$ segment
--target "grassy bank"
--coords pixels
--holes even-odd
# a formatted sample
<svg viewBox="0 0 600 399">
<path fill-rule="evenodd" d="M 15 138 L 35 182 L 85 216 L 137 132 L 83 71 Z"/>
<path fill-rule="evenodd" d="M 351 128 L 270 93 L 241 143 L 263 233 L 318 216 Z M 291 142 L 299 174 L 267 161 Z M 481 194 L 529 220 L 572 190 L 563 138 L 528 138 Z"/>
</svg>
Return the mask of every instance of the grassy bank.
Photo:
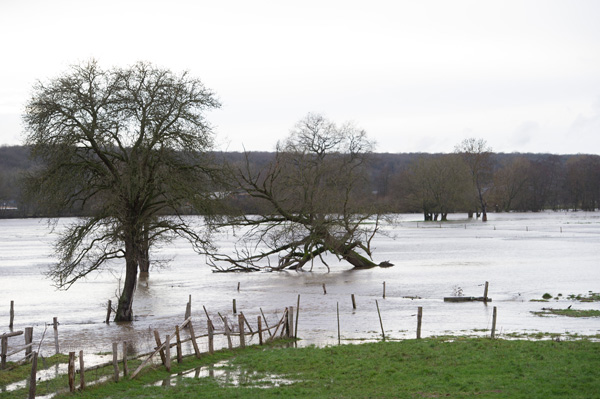
<svg viewBox="0 0 600 399">
<path fill-rule="evenodd" d="M 186 358 L 181 366 L 174 363 L 172 373 L 176 375 L 190 369 L 228 359 L 226 366 L 214 370 L 215 378 L 192 378 L 196 372 L 189 373 L 188 377 L 172 376 L 161 367 L 143 372 L 140 379 L 107 383 L 73 394 L 64 394 L 61 398 L 188 398 L 203 397 L 216 398 L 323 397 L 346 398 L 426 398 L 449 397 L 505 398 L 591 398 L 600 396 L 600 343 L 586 341 L 514 341 L 458 338 L 451 343 L 438 339 L 413 340 L 320 348 L 303 348 L 267 349 L 253 347 L 232 352 L 223 352 L 200 359 Z M 197 372 L 200 376 L 209 374 L 203 369 Z"/>
</svg>

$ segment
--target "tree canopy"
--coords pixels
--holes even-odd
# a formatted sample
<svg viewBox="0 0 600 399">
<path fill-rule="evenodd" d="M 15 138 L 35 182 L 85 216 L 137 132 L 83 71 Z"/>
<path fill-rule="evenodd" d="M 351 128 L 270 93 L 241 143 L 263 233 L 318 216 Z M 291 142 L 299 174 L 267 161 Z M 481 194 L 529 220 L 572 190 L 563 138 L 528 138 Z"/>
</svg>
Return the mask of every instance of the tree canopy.
<svg viewBox="0 0 600 399">
<path fill-rule="evenodd" d="M 24 120 L 27 130 L 26 144 L 31 146 L 33 155 L 42 165 L 28 177 L 28 194 L 52 212 L 75 207 L 85 208 L 91 216 L 79 219 L 63 232 L 55 245 L 58 261 L 49 272 L 58 287 L 65 288 L 116 258 L 125 258 L 125 280 L 119 297 L 116 321 L 133 320 L 132 305 L 138 271 L 148 272 L 148 251 L 156 242 L 180 236 L 187 238 L 198 251 L 203 251 L 210 243 L 205 230 L 197 233 L 182 216 L 182 209 L 210 213 L 214 203 L 212 193 L 218 170 L 211 162 L 206 152 L 212 148 L 213 134 L 204 116 L 206 110 L 220 106 L 213 92 L 186 72 L 179 74 L 142 62 L 127 68 L 102 69 L 95 60 L 73 67 L 66 73 L 45 83 L 39 81 L 34 87 L 32 97 L 26 106 Z"/>
</svg>

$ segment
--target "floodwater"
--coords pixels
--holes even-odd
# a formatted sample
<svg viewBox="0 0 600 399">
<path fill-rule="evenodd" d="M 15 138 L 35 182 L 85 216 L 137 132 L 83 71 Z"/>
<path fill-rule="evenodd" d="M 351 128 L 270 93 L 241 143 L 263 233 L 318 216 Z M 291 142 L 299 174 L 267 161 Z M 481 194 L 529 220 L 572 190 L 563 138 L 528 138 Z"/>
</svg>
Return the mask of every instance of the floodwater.
<svg viewBox="0 0 600 399">
<path fill-rule="evenodd" d="M 213 273 L 203 256 L 196 255 L 184 240 L 176 241 L 155 252 L 158 258 L 171 260 L 167 266 L 152 271 L 148 280 L 139 282 L 134 301 L 135 323 L 105 323 L 107 299 L 115 300 L 119 277 L 123 279 L 121 263 L 113 264 L 112 270 L 92 275 L 65 291 L 57 291 L 43 274 L 54 260 L 51 243 L 55 237 L 42 219 L 0 220 L 0 334 L 8 331 L 10 300 L 15 302 L 15 331 L 34 326 L 34 341 L 44 355 L 54 354 L 53 317 L 57 317 L 61 353 L 83 350 L 87 353 L 111 352 L 113 342 L 127 341 L 130 353 L 150 352 L 155 345 L 152 330 L 157 329 L 162 336 L 174 333 L 174 326 L 183 322 L 188 296 L 192 296 L 192 313 L 196 335 L 206 334 L 205 306 L 219 331 L 222 327 L 217 312 L 237 322 L 232 313 L 232 299 L 254 328 L 262 307 L 270 326 L 276 324 L 286 306 L 295 306 L 300 294 L 298 334 L 302 344 L 334 345 L 338 341 L 336 309 L 339 303 L 342 343 L 381 339 L 381 329 L 376 306 L 377 301 L 387 339 L 415 338 L 417 307 L 423 307 L 422 336 L 441 335 L 486 334 L 491 327 L 493 307 L 497 307 L 498 314 L 496 330 L 498 334 L 543 332 L 594 335 L 600 333 L 600 322 L 592 318 L 539 317 L 530 313 L 545 307 L 587 309 L 600 309 L 599 303 L 580 303 L 563 299 L 547 303 L 530 301 L 548 292 L 554 296 L 600 292 L 600 212 L 490 213 L 488 223 L 459 219 L 464 215 L 451 215 L 455 220 L 443 224 L 419 221 L 421 215 L 397 215 L 397 223 L 385 226 L 386 235 L 376 238 L 374 257 L 376 261 L 390 260 L 395 267 L 354 270 L 332 257 L 326 258 L 332 272 L 316 262 L 312 272 Z M 446 303 L 443 298 L 461 292 L 466 296 L 482 296 L 486 280 L 492 302 Z M 230 231 L 217 237 L 218 245 L 231 248 L 233 236 Z M 23 343 L 21 337 L 9 338 L 9 347 Z M 352 308 L 351 294 L 355 294 L 357 309 Z M 73 220 L 64 219 L 59 222 L 58 229 Z M 199 349 L 207 351 L 204 339 Z M 383 282 L 387 293 L 383 299 Z M 221 339 L 216 346 L 226 345 Z"/>
</svg>

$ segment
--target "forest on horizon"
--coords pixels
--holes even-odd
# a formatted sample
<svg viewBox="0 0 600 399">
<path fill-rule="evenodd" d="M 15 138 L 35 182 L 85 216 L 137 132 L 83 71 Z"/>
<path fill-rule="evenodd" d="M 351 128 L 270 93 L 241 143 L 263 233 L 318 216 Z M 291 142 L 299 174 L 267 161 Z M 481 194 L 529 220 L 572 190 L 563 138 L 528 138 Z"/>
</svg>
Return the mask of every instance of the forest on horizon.
<svg viewBox="0 0 600 399">
<path fill-rule="evenodd" d="M 489 169 L 484 175 L 484 192 L 489 212 L 560 210 L 582 210 L 591 211 L 600 208 L 600 156 L 589 154 L 563 155 L 528 153 L 497 153 L 491 152 Z M 438 220 L 438 214 L 478 211 L 469 182 L 469 178 L 451 158 L 457 154 L 437 153 L 371 153 L 367 172 L 367 182 L 371 198 L 364 199 L 376 203 L 384 213 L 429 213 L 432 220 Z M 25 146 L 0 146 L 0 218 L 57 216 L 43 214 L 35 205 L 25 200 L 19 182 L 20 176 L 33 169 L 35 165 L 29 156 L 29 149 Z M 274 152 L 256 152 L 248 152 L 248 159 L 254 168 L 264 167 L 274 156 Z M 245 154 L 240 152 L 214 152 L 218 157 L 231 164 L 245 162 Z M 251 201 L 234 195 L 230 200 L 247 213 L 260 212 Z M 58 216 L 70 216 L 84 215 L 86 211 L 72 209 Z"/>
</svg>

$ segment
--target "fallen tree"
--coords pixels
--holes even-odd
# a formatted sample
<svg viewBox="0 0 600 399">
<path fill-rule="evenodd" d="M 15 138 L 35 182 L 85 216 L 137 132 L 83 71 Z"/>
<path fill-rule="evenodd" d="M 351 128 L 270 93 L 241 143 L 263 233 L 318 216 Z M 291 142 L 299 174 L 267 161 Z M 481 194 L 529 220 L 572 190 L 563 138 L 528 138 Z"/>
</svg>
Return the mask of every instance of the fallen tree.
<svg viewBox="0 0 600 399">
<path fill-rule="evenodd" d="M 331 269 L 323 257 L 327 252 L 357 268 L 371 268 L 379 265 L 372 260 L 372 240 L 379 231 L 381 218 L 372 200 L 365 169 L 372 146 L 364 131 L 350 124 L 337 126 L 320 115 L 310 114 L 297 124 L 287 139 L 278 143 L 274 159 L 263 168 L 254 171 L 247 156 L 245 162 L 233 168 L 231 180 L 236 182 L 235 195 L 252 198 L 261 205 L 260 215 L 249 216 L 241 214 L 231 217 L 221 227 L 245 228 L 232 254 L 212 254 L 210 263 L 217 271 L 243 271 L 301 269 L 309 264 L 312 271 L 315 259 L 320 260 L 326 268 Z M 390 262 L 383 262 L 381 266 L 391 266 Z"/>
</svg>

